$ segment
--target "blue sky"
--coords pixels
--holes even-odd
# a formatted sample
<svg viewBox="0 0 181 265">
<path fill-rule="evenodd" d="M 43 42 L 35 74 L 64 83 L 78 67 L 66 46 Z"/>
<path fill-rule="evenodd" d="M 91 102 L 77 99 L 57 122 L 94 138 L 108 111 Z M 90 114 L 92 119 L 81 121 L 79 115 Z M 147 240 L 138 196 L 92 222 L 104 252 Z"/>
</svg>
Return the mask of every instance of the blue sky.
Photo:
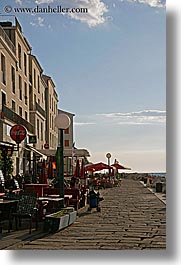
<svg viewBox="0 0 181 265">
<path fill-rule="evenodd" d="M 165 30 L 166 28 L 165 1 L 153 0 L 56 0 L 49 0 L 25 1 L 17 0 L 15 1 L 1 1 L 1 13 L 5 15 L 4 8 L 7 4 L 16 7 L 44 7 L 50 5 L 55 8 L 58 4 L 64 7 L 88 7 L 88 14 L 63 15 L 59 14 L 16 14 L 22 26 L 24 34 L 33 48 L 33 52 L 39 60 L 46 74 L 51 75 L 54 80 L 59 96 L 59 108 L 75 113 L 74 137 L 77 148 L 85 148 L 89 150 L 92 162 L 107 161 L 105 156 L 108 151 L 112 154 L 111 163 L 116 158 L 121 164 L 131 167 L 133 171 L 157 172 L 166 170 L 166 124 L 166 60 L 165 56 L 166 52 Z M 16 15 L 12 10 L 11 15 Z"/>
</svg>

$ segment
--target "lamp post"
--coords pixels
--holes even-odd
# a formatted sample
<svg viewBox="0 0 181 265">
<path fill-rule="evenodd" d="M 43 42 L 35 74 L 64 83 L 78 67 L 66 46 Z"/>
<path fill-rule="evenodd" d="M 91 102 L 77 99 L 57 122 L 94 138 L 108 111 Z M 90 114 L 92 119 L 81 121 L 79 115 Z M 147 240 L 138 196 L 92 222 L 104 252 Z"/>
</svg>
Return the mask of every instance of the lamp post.
<svg viewBox="0 0 181 265">
<path fill-rule="evenodd" d="M 60 197 L 63 198 L 64 198 L 64 164 L 63 143 L 63 131 L 69 127 L 70 125 L 70 118 L 65 114 L 58 114 L 55 119 L 55 124 L 58 129 L 59 135 L 58 140 L 58 144 L 56 154 L 56 176 L 60 189 Z"/>
<path fill-rule="evenodd" d="M 109 153 L 107 153 L 106 156 L 108 160 L 108 165 L 110 168 L 110 162 L 111 154 Z M 109 167 L 109 169 L 109 181 L 110 179 L 110 174 L 111 172 Z"/>
</svg>

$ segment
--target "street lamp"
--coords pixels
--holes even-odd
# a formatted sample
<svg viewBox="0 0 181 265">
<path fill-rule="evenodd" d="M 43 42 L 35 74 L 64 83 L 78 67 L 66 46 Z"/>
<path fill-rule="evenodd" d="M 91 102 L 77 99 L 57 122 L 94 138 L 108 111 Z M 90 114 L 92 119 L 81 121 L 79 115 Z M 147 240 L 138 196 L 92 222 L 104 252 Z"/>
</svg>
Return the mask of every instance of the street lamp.
<svg viewBox="0 0 181 265">
<path fill-rule="evenodd" d="M 69 127 L 70 125 L 70 118 L 65 114 L 58 114 L 55 118 L 55 125 L 58 129 L 59 135 L 58 140 L 59 138 L 58 143 L 56 154 L 56 176 L 60 189 L 60 197 L 63 198 L 64 198 L 64 159 L 63 148 L 63 131 Z"/>
<path fill-rule="evenodd" d="M 111 154 L 109 153 L 107 153 L 106 156 L 108 160 L 108 165 L 110 168 L 110 162 Z M 109 180 L 110 178 L 110 174 L 111 172 L 109 167 L 109 169 Z"/>
</svg>

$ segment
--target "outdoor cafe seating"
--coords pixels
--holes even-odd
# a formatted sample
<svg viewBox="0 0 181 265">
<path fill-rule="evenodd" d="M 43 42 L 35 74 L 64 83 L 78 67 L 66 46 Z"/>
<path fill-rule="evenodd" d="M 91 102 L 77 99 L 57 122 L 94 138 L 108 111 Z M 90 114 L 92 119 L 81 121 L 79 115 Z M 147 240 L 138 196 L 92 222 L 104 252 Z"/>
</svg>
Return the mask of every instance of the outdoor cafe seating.
<svg viewBox="0 0 181 265">
<path fill-rule="evenodd" d="M 21 223 L 22 219 L 29 219 L 29 233 L 31 234 L 33 220 L 35 220 L 36 226 L 36 231 L 38 228 L 38 213 L 37 202 L 37 198 L 35 194 L 22 194 L 18 202 L 16 211 L 12 212 L 10 218 L 10 229 L 12 229 L 12 223 L 14 218 L 15 218 L 16 230 L 18 230 L 18 223 L 21 228 Z"/>
</svg>

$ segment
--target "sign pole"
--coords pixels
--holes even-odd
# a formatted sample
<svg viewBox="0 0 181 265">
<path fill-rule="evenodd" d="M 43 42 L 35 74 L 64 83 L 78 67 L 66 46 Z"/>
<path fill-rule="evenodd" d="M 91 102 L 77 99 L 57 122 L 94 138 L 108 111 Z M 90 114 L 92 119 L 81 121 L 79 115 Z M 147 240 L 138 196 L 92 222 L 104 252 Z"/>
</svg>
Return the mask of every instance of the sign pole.
<svg viewBox="0 0 181 265">
<path fill-rule="evenodd" d="M 17 161 L 17 175 L 19 175 L 19 164 L 20 166 L 19 160 L 20 162 L 19 155 L 19 143 L 17 143 L 17 150 L 18 154 Z"/>
<path fill-rule="evenodd" d="M 17 143 L 17 147 L 18 155 L 16 158 L 16 174 L 18 175 L 20 171 L 20 160 L 19 145 L 26 137 L 27 133 L 25 127 L 24 127 L 21 125 L 14 125 L 11 129 L 10 131 L 10 135 L 13 140 Z"/>
</svg>

